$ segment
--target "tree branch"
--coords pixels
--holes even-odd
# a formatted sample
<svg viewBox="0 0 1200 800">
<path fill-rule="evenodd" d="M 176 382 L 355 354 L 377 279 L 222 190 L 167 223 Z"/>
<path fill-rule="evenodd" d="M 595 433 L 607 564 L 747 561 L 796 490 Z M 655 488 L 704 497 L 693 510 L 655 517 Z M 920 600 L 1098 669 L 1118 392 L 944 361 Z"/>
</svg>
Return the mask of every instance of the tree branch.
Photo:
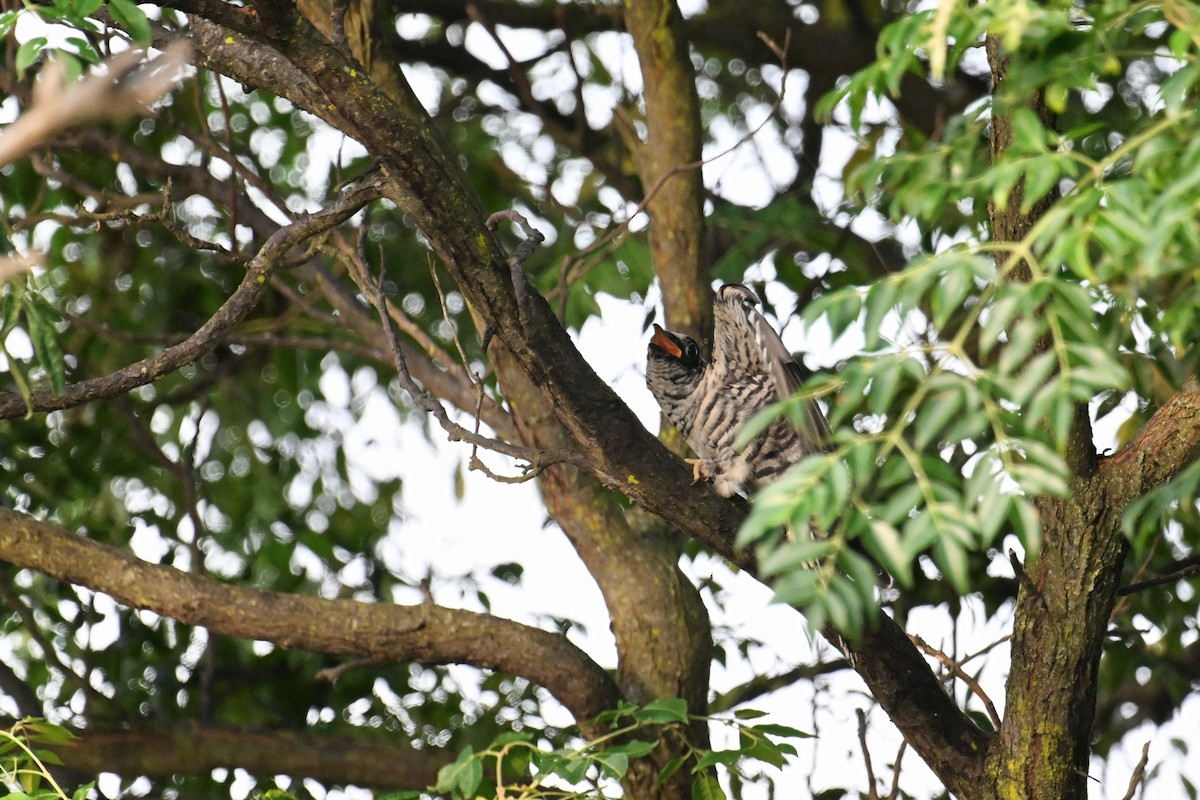
<svg viewBox="0 0 1200 800">
<path fill-rule="evenodd" d="M 61 396 L 44 389 L 33 392 L 28 400 L 17 393 L 0 393 L 0 419 L 12 418 L 30 412 L 58 410 L 96 400 L 114 397 L 156 380 L 194 361 L 217 345 L 225 334 L 245 319 L 261 299 L 271 276 L 280 267 L 292 248 L 346 220 L 366 204 L 380 197 L 384 182 L 376 177 L 349 191 L 325 208 L 278 231 L 269 238 L 247 266 L 246 276 L 238 287 L 212 317 L 184 341 L 102 377 L 84 380 L 67 386 Z"/>
<path fill-rule="evenodd" d="M 271 642 L 285 648 L 297 648 L 329 653 L 432 664 L 463 663 L 529 678 L 555 695 L 581 722 L 614 705 L 617 689 L 605 671 L 561 635 L 484 614 L 429 605 L 403 606 L 315 598 L 230 586 L 215 580 L 144 562 L 123 551 L 90 541 L 7 509 L 0 509 L 0 560 L 107 594 L 124 604 L 154 612 L 223 635 Z"/>
<path fill-rule="evenodd" d="M 119 731 L 78 730 L 76 743 L 56 751 L 67 768 L 88 776 L 110 771 L 127 777 L 140 776 L 169 779 L 181 775 L 201 776 L 216 768 L 243 768 L 260 779 L 279 774 L 337 784 L 392 789 L 422 789 L 436 783 L 437 770 L 454 756 L 439 750 L 415 750 L 410 747 L 342 735 L 304 733 L 286 730 L 245 730 L 176 723 L 166 726 L 141 726 Z"/>
</svg>

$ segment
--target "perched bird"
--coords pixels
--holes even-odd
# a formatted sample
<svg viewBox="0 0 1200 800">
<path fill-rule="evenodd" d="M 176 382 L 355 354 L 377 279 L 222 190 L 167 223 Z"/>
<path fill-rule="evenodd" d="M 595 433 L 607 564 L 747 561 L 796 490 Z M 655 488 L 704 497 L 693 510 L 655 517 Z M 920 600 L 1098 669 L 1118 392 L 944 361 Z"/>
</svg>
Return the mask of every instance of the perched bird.
<svg viewBox="0 0 1200 800">
<path fill-rule="evenodd" d="M 733 446 L 743 423 L 768 405 L 792 394 L 802 383 L 802 371 L 774 329 L 757 310 L 758 299 L 750 289 L 739 284 L 726 284 L 718 290 L 714 303 L 714 341 L 712 362 L 704 362 L 694 339 L 656 326 L 648 350 L 647 384 L 666 416 L 681 433 L 699 458 L 690 459 L 696 479 L 711 479 L 720 495 L 729 496 L 739 491 L 751 492 L 761 488 L 807 454 L 822 450 L 829 436 L 828 425 L 818 405 L 810 401 L 806 422 L 798 427 L 782 417 L 739 451 Z"/>
</svg>

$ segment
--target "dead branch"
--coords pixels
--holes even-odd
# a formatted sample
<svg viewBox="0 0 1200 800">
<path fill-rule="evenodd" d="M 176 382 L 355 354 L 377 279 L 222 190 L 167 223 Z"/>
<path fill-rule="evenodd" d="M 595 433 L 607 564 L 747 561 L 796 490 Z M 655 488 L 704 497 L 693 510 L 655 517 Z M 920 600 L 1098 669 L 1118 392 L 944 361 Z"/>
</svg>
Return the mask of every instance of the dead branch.
<svg viewBox="0 0 1200 800">
<path fill-rule="evenodd" d="M 1126 794 L 1124 796 L 1123 800 L 1133 800 L 1139 786 L 1142 782 L 1144 778 L 1145 769 L 1147 765 L 1150 744 L 1149 740 L 1144 744 L 1140 758 L 1131 775 Z"/>
<path fill-rule="evenodd" d="M 134 71 L 146 54 L 144 50 L 129 50 L 107 60 L 103 69 L 71 85 L 63 85 L 63 67 L 57 62 L 47 63 L 34 87 L 32 107 L 6 128 L 0 139 L 0 166 L 10 163 L 65 129 L 89 122 L 149 113 L 151 107 L 177 84 L 182 70 L 190 61 L 191 51 L 188 43 L 181 41 L 169 45 L 161 55 L 151 60 L 140 70 Z"/>
<path fill-rule="evenodd" d="M 921 637 L 910 633 L 909 638 L 920 650 L 933 657 L 948 668 L 956 676 L 963 680 L 971 690 L 983 703 L 995 730 L 999 731 L 1001 727 L 1001 720 L 992 702 L 988 696 L 982 689 L 976 679 L 964 670 L 961 665 L 942 651 L 929 645 Z"/>
</svg>

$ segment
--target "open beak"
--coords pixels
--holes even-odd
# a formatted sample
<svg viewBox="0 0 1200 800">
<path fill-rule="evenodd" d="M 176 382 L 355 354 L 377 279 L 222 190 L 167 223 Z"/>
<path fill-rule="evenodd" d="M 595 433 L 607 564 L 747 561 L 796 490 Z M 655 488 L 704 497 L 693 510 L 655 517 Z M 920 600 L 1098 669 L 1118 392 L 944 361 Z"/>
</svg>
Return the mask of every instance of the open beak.
<svg viewBox="0 0 1200 800">
<path fill-rule="evenodd" d="M 656 347 L 675 358 L 681 358 L 682 354 L 681 350 L 672 340 L 661 326 L 654 324 L 654 334 L 650 341 L 651 345 Z"/>
</svg>

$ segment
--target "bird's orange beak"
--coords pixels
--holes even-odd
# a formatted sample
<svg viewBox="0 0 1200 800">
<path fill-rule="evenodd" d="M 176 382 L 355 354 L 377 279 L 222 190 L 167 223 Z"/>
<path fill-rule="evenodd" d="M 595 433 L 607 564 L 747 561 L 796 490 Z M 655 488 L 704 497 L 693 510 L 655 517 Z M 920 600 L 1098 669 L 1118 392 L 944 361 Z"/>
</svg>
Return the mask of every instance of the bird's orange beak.
<svg viewBox="0 0 1200 800">
<path fill-rule="evenodd" d="M 654 336 L 650 337 L 650 344 L 668 354 L 677 358 L 684 357 L 677 344 L 671 341 L 671 337 L 667 336 L 667 332 L 656 322 L 654 325 Z"/>
<path fill-rule="evenodd" d="M 679 348 L 667 335 L 664 329 L 657 324 L 653 324 L 655 332 L 649 344 L 657 347 L 675 358 L 681 358 L 682 354 Z"/>
</svg>

